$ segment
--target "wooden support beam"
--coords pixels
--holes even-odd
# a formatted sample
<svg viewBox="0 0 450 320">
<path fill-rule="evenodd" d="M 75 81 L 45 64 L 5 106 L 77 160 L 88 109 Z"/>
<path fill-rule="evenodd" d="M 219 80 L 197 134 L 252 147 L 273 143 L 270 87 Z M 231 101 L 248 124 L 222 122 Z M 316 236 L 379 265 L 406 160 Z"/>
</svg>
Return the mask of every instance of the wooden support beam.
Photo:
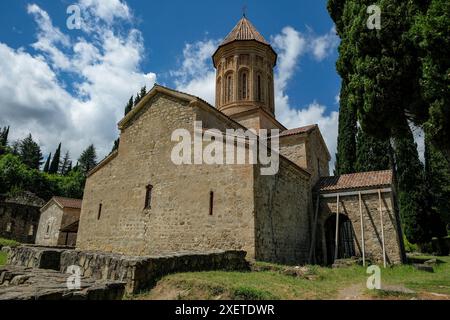
<svg viewBox="0 0 450 320">
<path fill-rule="evenodd" d="M 337 195 L 337 203 L 336 221 L 336 225 L 335 242 L 335 260 L 339 259 L 338 258 L 339 242 L 339 204 L 340 198 L 338 193 Z"/>
<path fill-rule="evenodd" d="M 315 213 L 314 222 L 312 235 L 311 242 L 310 250 L 309 255 L 309 264 L 313 264 L 313 259 L 315 248 L 316 241 L 316 237 L 318 218 L 320 202 L 320 196 L 318 193 L 316 202 Z"/>
<path fill-rule="evenodd" d="M 362 206 L 362 195 L 360 191 L 359 193 L 359 206 L 361 225 L 361 234 L 362 252 L 363 266 L 365 266 L 365 235 L 363 215 Z"/>
<path fill-rule="evenodd" d="M 379 199 L 379 210 L 380 214 L 381 230 L 382 242 L 383 260 L 384 268 L 386 268 L 387 267 L 386 256 L 385 239 L 384 232 L 384 225 L 383 216 L 382 203 L 381 190 L 378 191 Z"/>
</svg>

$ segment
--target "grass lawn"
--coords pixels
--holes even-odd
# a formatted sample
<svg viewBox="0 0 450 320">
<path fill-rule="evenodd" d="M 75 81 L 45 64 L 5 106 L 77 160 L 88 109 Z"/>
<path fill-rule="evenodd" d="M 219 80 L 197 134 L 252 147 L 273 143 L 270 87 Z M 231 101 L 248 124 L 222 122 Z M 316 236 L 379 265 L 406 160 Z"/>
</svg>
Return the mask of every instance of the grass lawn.
<svg viewBox="0 0 450 320">
<path fill-rule="evenodd" d="M 6 253 L 2 251 L 0 251 L 0 266 L 4 265 L 6 263 L 7 257 Z"/>
<path fill-rule="evenodd" d="M 435 273 L 430 273 L 416 270 L 410 265 L 397 266 L 381 270 L 382 287 L 390 290 L 381 290 L 369 291 L 366 287 L 366 282 L 369 276 L 366 272 L 366 268 L 360 266 L 338 269 L 334 269 L 314 266 L 309 268 L 313 279 L 298 278 L 281 274 L 276 269 L 276 265 L 273 271 L 251 272 L 210 272 L 182 273 L 167 276 L 160 280 L 154 289 L 148 292 L 129 297 L 131 299 L 147 300 L 152 299 L 185 299 L 189 300 L 204 299 L 248 299 L 252 300 L 281 299 L 287 300 L 298 299 L 407 299 L 415 298 L 424 299 L 450 299 L 450 257 L 439 257 L 444 263 L 439 264 L 434 267 Z M 414 293 L 397 292 L 412 289 Z"/>
</svg>

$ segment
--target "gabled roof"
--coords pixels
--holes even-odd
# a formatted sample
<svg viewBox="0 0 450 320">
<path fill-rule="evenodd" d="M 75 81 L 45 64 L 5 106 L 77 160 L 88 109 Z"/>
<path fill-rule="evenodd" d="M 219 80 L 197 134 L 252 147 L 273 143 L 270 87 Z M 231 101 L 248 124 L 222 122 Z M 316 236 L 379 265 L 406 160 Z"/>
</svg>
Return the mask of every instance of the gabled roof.
<svg viewBox="0 0 450 320">
<path fill-rule="evenodd" d="M 82 200 L 78 199 L 69 198 L 63 197 L 53 197 L 50 201 L 41 208 L 41 211 L 44 211 L 51 203 L 55 203 L 62 209 L 68 208 L 75 209 L 81 209 L 82 204 Z"/>
<path fill-rule="evenodd" d="M 226 36 L 224 40 L 220 45 L 221 46 L 225 45 L 234 41 L 254 40 L 258 42 L 262 43 L 266 45 L 270 45 L 261 34 L 257 30 L 249 20 L 244 16 L 237 24 L 230 33 Z"/>
<path fill-rule="evenodd" d="M 379 171 L 358 173 L 341 175 L 341 176 L 322 177 L 319 181 L 316 188 L 321 192 L 327 193 L 326 192 L 346 190 L 353 189 L 376 188 L 386 187 L 391 186 L 392 182 L 393 175 L 392 170 L 388 170 L 384 171 Z"/>
</svg>

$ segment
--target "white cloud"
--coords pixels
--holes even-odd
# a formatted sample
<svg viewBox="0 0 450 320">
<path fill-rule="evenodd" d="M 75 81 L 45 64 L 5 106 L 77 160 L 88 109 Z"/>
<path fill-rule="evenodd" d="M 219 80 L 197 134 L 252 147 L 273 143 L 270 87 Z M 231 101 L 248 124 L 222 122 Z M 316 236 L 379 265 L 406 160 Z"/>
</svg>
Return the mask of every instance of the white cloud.
<svg viewBox="0 0 450 320">
<path fill-rule="evenodd" d="M 178 70 L 172 71 L 169 74 L 175 78 L 174 82 L 177 90 L 199 96 L 214 106 L 215 102 L 215 69 L 214 69 L 211 61 L 211 57 L 217 48 L 220 42 L 219 40 L 205 40 L 203 41 L 199 41 L 192 44 L 186 44 L 183 50 L 183 55 L 181 65 Z"/>
<path fill-rule="evenodd" d="M 88 28 L 83 29 L 84 35 L 74 39 L 54 26 L 47 12 L 34 4 L 28 6 L 28 11 L 37 23 L 37 41 L 32 45 L 39 53 L 31 54 L 22 49 L 15 50 L 0 42 L 0 111 L 2 115 L 0 125 L 11 125 L 11 139 L 22 138 L 30 132 L 42 146 L 45 153 L 52 152 L 61 140 L 64 149 L 69 149 L 75 160 L 84 148 L 91 143 L 96 144 L 100 158 L 109 152 L 118 133 L 116 125 L 123 115 L 124 107 L 130 96 L 136 92 L 144 85 L 151 88 L 157 77 L 152 73 L 143 73 L 139 66 L 144 55 L 144 46 L 142 37 L 139 31 L 131 27 L 124 31 L 123 25 L 115 25 L 116 19 L 129 19 L 131 14 L 126 4 L 117 0 L 106 1 L 80 0 L 79 4 L 92 20 L 85 21 Z M 67 75 L 76 79 L 69 87 L 63 81 Z"/>
<path fill-rule="evenodd" d="M 310 49 L 313 55 L 316 60 L 321 61 L 331 54 L 339 44 L 339 37 L 337 36 L 335 26 L 327 34 L 312 39 L 310 46 Z"/>
</svg>

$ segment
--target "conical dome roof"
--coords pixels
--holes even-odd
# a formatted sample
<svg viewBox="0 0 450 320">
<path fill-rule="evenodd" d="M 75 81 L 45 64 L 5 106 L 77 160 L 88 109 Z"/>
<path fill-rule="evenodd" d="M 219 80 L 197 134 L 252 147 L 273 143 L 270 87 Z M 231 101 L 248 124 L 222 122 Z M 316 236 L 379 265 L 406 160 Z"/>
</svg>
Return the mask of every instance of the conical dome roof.
<svg viewBox="0 0 450 320">
<path fill-rule="evenodd" d="M 249 20 L 244 16 L 237 24 L 231 32 L 227 36 L 221 44 L 220 47 L 234 41 L 250 40 L 254 40 L 260 42 L 264 44 L 269 45 L 269 44 L 261 34 L 257 30 Z"/>
</svg>

